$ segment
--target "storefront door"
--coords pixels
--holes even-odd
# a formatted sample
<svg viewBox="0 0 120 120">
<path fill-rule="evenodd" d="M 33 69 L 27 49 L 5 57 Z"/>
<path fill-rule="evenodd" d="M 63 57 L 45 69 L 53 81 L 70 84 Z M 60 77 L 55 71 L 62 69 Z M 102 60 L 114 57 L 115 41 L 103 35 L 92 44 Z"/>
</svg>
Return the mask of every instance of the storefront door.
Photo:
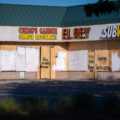
<svg viewBox="0 0 120 120">
<path fill-rule="evenodd" d="M 50 58 L 51 54 L 50 56 L 51 52 L 50 46 L 41 46 L 41 55 L 40 60 L 41 58 L 40 63 L 40 67 L 41 75 L 41 79 L 50 79 L 51 77 L 50 68 L 51 60 L 51 56 Z"/>
<path fill-rule="evenodd" d="M 92 51 L 88 51 L 88 79 L 98 79 L 98 72 L 104 72 L 109 71 L 109 69 L 108 65 L 109 67 L 108 62 L 108 50 L 90 50 Z"/>
<path fill-rule="evenodd" d="M 109 54 L 108 56 L 108 50 L 95 50 L 95 79 L 98 79 L 99 76 L 97 75 L 101 72 L 102 72 L 104 77 L 104 73 L 107 73 L 105 72 L 110 71 L 110 67 L 108 66 L 110 66 L 108 61 L 109 59 L 108 58 Z"/>
<path fill-rule="evenodd" d="M 88 79 L 95 79 L 95 51 L 94 50 L 90 50 L 89 52 L 88 50 Z"/>
</svg>

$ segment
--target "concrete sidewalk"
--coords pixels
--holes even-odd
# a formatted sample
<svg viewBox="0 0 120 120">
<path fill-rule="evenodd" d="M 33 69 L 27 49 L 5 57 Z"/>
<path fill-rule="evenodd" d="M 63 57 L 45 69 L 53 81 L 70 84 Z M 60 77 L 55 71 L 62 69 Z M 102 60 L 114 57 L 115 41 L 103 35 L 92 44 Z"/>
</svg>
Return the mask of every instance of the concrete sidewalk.
<svg viewBox="0 0 120 120">
<path fill-rule="evenodd" d="M 37 83 L 57 83 L 55 84 L 60 83 L 75 83 L 75 82 L 79 84 L 80 84 L 80 83 L 84 85 L 85 84 L 90 84 L 105 85 L 120 85 L 120 80 L 108 80 L 110 81 L 106 80 L 108 81 L 102 80 L 53 80 L 49 79 L 45 80 L 44 79 L 34 80 L 24 79 L 22 80 L 0 80 L 0 84 L 22 84 Z"/>
<path fill-rule="evenodd" d="M 34 80 L 24 79 L 26 80 L 22 79 L 24 80 L 0 80 L 0 84 L 7 84 L 12 83 L 12 84 L 16 83 L 21 84 L 27 83 L 38 82 L 47 82 L 49 80 Z"/>
</svg>

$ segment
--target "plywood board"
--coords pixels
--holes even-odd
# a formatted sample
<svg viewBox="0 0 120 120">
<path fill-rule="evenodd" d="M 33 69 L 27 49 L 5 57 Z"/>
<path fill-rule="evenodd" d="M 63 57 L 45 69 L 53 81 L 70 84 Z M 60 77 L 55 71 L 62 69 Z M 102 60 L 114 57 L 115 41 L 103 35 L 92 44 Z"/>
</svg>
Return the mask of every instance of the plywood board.
<svg viewBox="0 0 120 120">
<path fill-rule="evenodd" d="M 88 67 L 87 76 L 88 74 L 87 78 L 90 79 L 94 79 L 95 77 L 95 51 L 93 50 L 89 51 L 88 52 Z"/>
<path fill-rule="evenodd" d="M 95 68 L 96 66 L 96 71 L 108 71 L 109 70 L 108 61 L 109 60 L 108 55 L 108 50 L 95 50 L 95 66 L 96 64 Z"/>
<path fill-rule="evenodd" d="M 50 52 L 50 46 L 41 46 L 41 62 L 40 66 L 41 70 L 41 78 L 44 79 L 49 79 L 51 77 L 50 73 L 51 75 L 50 70 L 50 66 L 51 68 L 50 64 L 51 64 L 50 58 L 50 54 L 51 50 Z"/>
<path fill-rule="evenodd" d="M 62 51 L 66 53 L 66 57 L 64 58 L 65 66 L 65 70 L 68 70 L 68 56 L 67 52 L 68 54 L 67 43 L 55 43 L 55 44 L 51 46 L 51 79 L 55 79 L 56 77 L 55 71 L 56 69 L 56 59 L 58 56 L 58 51 Z"/>
</svg>

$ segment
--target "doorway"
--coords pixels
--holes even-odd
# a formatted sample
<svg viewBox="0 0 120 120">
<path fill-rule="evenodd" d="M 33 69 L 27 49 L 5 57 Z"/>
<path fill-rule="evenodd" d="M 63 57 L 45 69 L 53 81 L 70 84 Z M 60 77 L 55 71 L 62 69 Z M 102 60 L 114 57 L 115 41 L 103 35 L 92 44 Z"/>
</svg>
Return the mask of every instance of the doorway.
<svg viewBox="0 0 120 120">
<path fill-rule="evenodd" d="M 109 64 L 108 60 L 109 62 L 108 54 L 108 50 L 92 50 L 88 51 L 88 79 L 98 79 L 98 72 L 105 72 L 109 71 Z"/>
<path fill-rule="evenodd" d="M 95 51 L 93 50 L 89 50 L 88 53 L 88 79 L 95 79 Z"/>
<path fill-rule="evenodd" d="M 40 49 L 41 56 L 40 57 L 40 65 L 41 79 L 51 79 L 51 50 L 50 46 L 41 46 Z"/>
</svg>

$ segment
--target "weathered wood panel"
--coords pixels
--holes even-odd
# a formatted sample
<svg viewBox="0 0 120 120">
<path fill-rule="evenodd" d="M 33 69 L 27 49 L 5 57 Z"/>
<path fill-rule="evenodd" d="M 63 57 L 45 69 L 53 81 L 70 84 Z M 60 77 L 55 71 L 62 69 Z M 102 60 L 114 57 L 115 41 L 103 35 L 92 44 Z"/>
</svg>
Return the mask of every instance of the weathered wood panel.
<svg viewBox="0 0 120 120">
<path fill-rule="evenodd" d="M 51 53 L 50 46 L 41 46 L 41 61 L 40 65 L 41 73 L 41 78 L 44 79 L 50 79 L 51 77 L 50 68 L 51 70 L 50 66 L 51 62 L 50 55 Z"/>
<path fill-rule="evenodd" d="M 97 79 L 97 75 L 98 71 L 109 71 L 110 66 L 109 66 L 108 62 L 109 64 L 108 60 L 109 62 L 108 50 L 95 50 L 95 79 Z"/>
<path fill-rule="evenodd" d="M 66 57 L 64 59 L 66 67 L 65 69 L 68 70 L 68 56 L 67 43 L 57 43 L 51 46 L 51 79 L 55 79 L 56 78 L 55 69 L 54 71 L 54 66 L 56 66 L 56 58 L 58 55 L 59 50 L 60 51 L 64 51 L 66 53 Z"/>
<path fill-rule="evenodd" d="M 93 50 L 89 50 L 88 53 L 88 65 L 87 78 L 90 79 L 94 79 L 95 77 L 95 51 Z"/>
</svg>

